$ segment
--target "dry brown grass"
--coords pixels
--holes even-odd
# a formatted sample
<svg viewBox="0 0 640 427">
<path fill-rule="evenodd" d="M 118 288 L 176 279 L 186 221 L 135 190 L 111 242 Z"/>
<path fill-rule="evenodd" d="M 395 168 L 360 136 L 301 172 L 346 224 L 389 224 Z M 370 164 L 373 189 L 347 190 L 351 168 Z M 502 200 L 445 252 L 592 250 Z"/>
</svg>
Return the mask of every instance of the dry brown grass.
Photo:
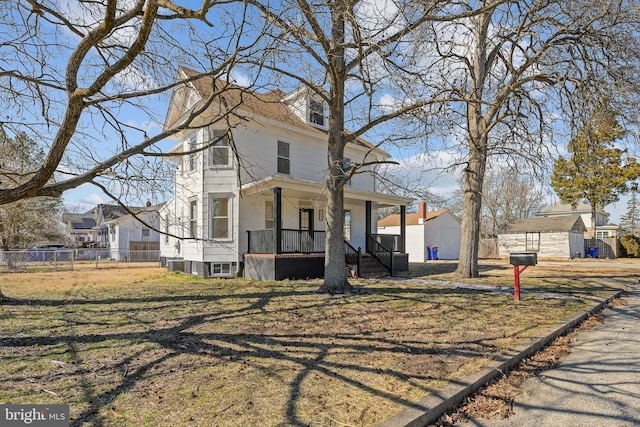
<svg viewBox="0 0 640 427">
<path fill-rule="evenodd" d="M 608 281 L 575 282 L 577 294 L 570 294 L 571 283 L 563 282 L 559 289 L 566 293 L 564 298 L 544 298 L 531 293 L 516 304 L 512 295 L 431 285 L 423 281 L 353 280 L 367 292 L 349 296 L 330 296 L 315 293 L 320 281 L 255 282 L 247 280 L 201 280 L 155 268 L 133 268 L 0 275 L 3 292 L 12 299 L 0 306 L 0 403 L 70 403 L 73 425 L 108 425 L 145 426 L 168 425 L 238 426 L 255 425 L 373 425 L 455 379 L 482 368 L 498 353 L 513 347 L 527 337 L 539 334 L 561 319 L 581 309 L 589 302 L 588 289 L 597 294 L 611 289 Z"/>
<path fill-rule="evenodd" d="M 489 384 L 474 395 L 469 397 L 462 405 L 451 413 L 443 415 L 436 426 L 448 426 L 466 422 L 470 419 L 481 419 L 508 418 L 514 414 L 513 407 L 515 398 L 522 394 L 521 387 L 525 380 L 555 367 L 560 363 L 562 358 L 571 352 L 571 344 L 582 331 L 601 325 L 604 321 L 600 314 L 593 314 L 566 335 L 557 338 L 539 352 L 518 364 L 509 372 L 494 382 Z M 624 305 L 623 298 L 615 298 L 610 306 Z"/>
</svg>

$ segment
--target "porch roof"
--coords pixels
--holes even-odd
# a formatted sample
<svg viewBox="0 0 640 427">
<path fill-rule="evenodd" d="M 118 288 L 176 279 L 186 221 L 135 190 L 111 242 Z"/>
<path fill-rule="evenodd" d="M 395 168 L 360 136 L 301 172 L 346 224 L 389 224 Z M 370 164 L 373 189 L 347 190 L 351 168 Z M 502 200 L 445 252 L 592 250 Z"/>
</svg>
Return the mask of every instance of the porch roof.
<svg viewBox="0 0 640 427">
<path fill-rule="evenodd" d="M 298 179 L 283 175 L 273 175 L 264 179 L 241 185 L 241 191 L 242 195 L 248 195 L 261 193 L 272 190 L 277 187 L 279 187 L 288 192 L 293 192 L 293 195 L 302 198 L 312 198 L 316 200 L 326 200 L 325 187 L 323 183 L 307 180 Z M 370 201 L 378 208 L 398 206 L 409 206 L 414 200 L 410 198 L 381 193 L 358 190 L 348 187 L 344 187 L 344 197 L 345 203 L 355 204 L 367 201 Z"/>
</svg>

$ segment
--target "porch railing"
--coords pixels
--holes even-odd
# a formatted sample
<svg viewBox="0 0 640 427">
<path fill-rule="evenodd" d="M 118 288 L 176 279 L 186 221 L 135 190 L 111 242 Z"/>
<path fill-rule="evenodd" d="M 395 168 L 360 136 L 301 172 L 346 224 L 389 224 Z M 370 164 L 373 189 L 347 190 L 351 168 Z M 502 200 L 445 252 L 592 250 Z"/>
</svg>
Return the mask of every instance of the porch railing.
<svg viewBox="0 0 640 427">
<path fill-rule="evenodd" d="M 292 229 L 282 229 L 281 238 L 281 253 L 320 253 L 325 251 L 325 231 L 298 230 Z M 261 254 L 271 254 L 275 253 L 275 230 L 258 230 L 254 231 L 247 231 L 248 235 L 248 253 Z"/>
<path fill-rule="evenodd" d="M 388 248 L 377 240 L 376 237 L 383 235 L 372 235 L 367 237 L 369 245 L 369 253 L 381 263 L 387 270 L 389 274 L 394 275 L 395 268 L 394 267 L 394 251 L 393 240 L 391 248 Z"/>
<path fill-rule="evenodd" d="M 347 265 L 356 265 L 356 273 L 357 277 L 361 277 L 361 248 L 356 249 L 349 243 L 345 239 L 345 257 Z"/>
<path fill-rule="evenodd" d="M 395 250 L 402 252 L 403 245 L 402 242 L 402 236 L 393 234 L 371 234 L 371 237 L 377 241 L 378 243 L 387 248 L 392 248 Z"/>
</svg>

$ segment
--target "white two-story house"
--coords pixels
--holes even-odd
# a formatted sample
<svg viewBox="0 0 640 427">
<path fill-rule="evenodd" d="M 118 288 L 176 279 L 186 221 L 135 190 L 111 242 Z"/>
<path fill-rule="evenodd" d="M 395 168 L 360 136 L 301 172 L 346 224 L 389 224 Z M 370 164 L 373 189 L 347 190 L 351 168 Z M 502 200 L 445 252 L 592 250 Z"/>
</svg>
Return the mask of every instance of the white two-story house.
<svg viewBox="0 0 640 427">
<path fill-rule="evenodd" d="M 325 217 L 327 210 L 324 184 L 327 165 L 327 121 L 326 108 L 321 99 L 305 88 L 286 94 L 278 90 L 260 93 L 209 78 L 199 78 L 175 90 L 166 116 L 165 127 L 176 126 L 201 105 L 208 96 L 225 85 L 225 89 L 207 109 L 185 130 L 175 135 L 178 144 L 171 150 L 176 160 L 174 198 L 161 210 L 161 227 L 166 234 L 161 240 L 161 255 L 167 259 L 182 260 L 185 272 L 207 277 L 239 275 L 259 279 L 272 279 L 321 277 L 324 271 Z M 379 254 L 385 250 L 377 246 L 375 239 L 378 207 L 401 206 L 402 213 L 413 200 L 376 192 L 375 165 L 362 167 L 344 188 L 345 241 L 354 249 Z M 386 159 L 388 154 L 360 138 L 345 148 L 344 167 Z M 394 249 L 396 265 L 407 262 L 401 234 Z M 193 71 L 181 67 L 179 79 L 195 76 Z"/>
</svg>

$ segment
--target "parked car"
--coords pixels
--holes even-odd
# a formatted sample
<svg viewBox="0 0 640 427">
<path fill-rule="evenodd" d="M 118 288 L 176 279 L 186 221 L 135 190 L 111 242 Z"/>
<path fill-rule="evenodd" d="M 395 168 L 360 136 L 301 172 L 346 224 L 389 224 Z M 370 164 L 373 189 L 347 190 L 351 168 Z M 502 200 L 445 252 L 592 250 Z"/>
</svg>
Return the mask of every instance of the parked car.
<svg viewBox="0 0 640 427">
<path fill-rule="evenodd" d="M 23 251 L 26 261 L 42 261 L 69 260 L 71 257 L 71 250 L 67 245 L 61 244 L 43 244 L 34 246 Z"/>
</svg>

